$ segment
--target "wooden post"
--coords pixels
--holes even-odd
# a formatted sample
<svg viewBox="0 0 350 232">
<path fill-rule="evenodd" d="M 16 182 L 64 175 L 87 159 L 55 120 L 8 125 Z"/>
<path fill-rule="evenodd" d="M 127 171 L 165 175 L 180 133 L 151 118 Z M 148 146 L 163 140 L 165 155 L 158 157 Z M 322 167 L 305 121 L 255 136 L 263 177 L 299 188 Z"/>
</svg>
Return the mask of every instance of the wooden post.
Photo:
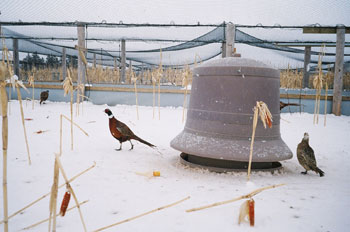
<svg viewBox="0 0 350 232">
<path fill-rule="evenodd" d="M 229 23 L 226 25 L 226 29 L 225 34 L 226 40 L 225 53 L 226 57 L 233 57 L 234 50 L 235 30 L 235 25 L 233 23 Z"/>
<path fill-rule="evenodd" d="M 344 57 L 345 35 L 345 28 L 342 24 L 341 26 L 337 26 L 337 31 L 336 52 L 336 59 L 335 66 L 334 81 L 333 94 L 333 98 L 332 113 L 336 115 L 336 116 L 340 116 L 341 114 L 342 91 L 343 87 L 343 79 Z"/>
<path fill-rule="evenodd" d="M 14 38 L 13 41 L 13 58 L 14 70 L 14 74 L 18 76 L 18 77 L 20 76 L 19 73 L 19 58 L 18 43 L 18 39 Z"/>
<path fill-rule="evenodd" d="M 126 72 L 125 74 L 126 66 L 126 49 L 125 40 L 122 40 L 121 43 L 121 82 L 124 82 L 125 84 L 126 78 Z"/>
<path fill-rule="evenodd" d="M 62 51 L 62 80 L 65 80 L 66 76 L 67 65 L 66 64 L 66 48 L 63 48 Z"/>
<path fill-rule="evenodd" d="M 304 88 L 308 88 L 309 86 L 309 77 L 310 75 L 309 66 L 311 58 L 311 46 L 306 46 L 305 48 L 304 61 L 304 65 L 303 82 L 302 87 Z"/>
<path fill-rule="evenodd" d="M 79 48 L 85 49 L 85 24 L 81 23 L 79 23 L 77 28 L 78 38 L 78 44 Z M 85 66 L 79 54 L 78 56 L 78 85 L 80 84 L 84 84 L 85 87 Z M 84 90 L 82 90 L 81 95 L 84 95 Z M 78 92 L 77 94 L 79 94 Z"/>
</svg>

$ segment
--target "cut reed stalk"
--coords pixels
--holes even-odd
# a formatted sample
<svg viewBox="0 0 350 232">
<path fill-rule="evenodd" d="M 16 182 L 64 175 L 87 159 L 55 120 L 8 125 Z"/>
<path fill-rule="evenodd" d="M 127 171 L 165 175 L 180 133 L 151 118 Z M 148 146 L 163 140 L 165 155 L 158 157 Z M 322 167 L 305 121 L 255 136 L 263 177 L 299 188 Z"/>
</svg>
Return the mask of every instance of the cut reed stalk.
<svg viewBox="0 0 350 232">
<path fill-rule="evenodd" d="M 250 179 L 251 167 L 253 151 L 254 140 L 255 138 L 255 133 L 258 120 L 258 107 L 254 107 L 254 113 L 253 122 L 253 126 L 251 142 L 250 149 L 249 162 L 248 167 L 247 180 L 249 181 Z"/>
<path fill-rule="evenodd" d="M 139 120 L 138 102 L 137 86 L 137 77 L 135 77 L 134 73 L 131 69 L 131 80 L 134 84 L 135 99 L 136 103 L 136 110 L 137 120 Z"/>
<path fill-rule="evenodd" d="M 51 219 L 53 219 L 52 227 L 52 231 L 55 232 L 56 230 L 56 218 L 57 200 L 58 191 L 59 173 L 59 169 L 58 164 L 56 159 L 55 158 L 54 169 L 54 173 L 53 184 L 51 189 L 51 193 L 49 207 L 49 231 L 51 231 Z"/>
<path fill-rule="evenodd" d="M 323 87 L 322 78 L 323 73 L 322 70 L 322 60 L 324 53 L 325 46 L 323 45 L 319 54 L 318 61 L 318 74 L 313 81 L 314 88 L 316 89 L 315 103 L 314 114 L 314 119 L 313 123 L 316 124 L 318 124 L 319 118 L 320 102 L 321 94 L 322 85 Z"/>
<path fill-rule="evenodd" d="M 256 128 L 257 126 L 258 117 L 259 115 L 265 129 L 267 124 L 270 129 L 272 126 L 272 116 L 267 106 L 264 102 L 260 101 L 258 102 L 256 102 L 256 106 L 254 108 L 253 128 L 251 143 L 250 150 L 249 161 L 248 168 L 248 172 L 247 177 L 248 181 L 250 180 L 251 164 L 252 160 L 253 148 L 254 141 Z"/>
<path fill-rule="evenodd" d="M 187 98 L 188 86 L 188 76 L 189 74 L 188 69 L 189 69 L 187 65 L 183 81 L 183 85 L 185 88 L 184 98 L 183 109 L 182 119 L 182 123 L 184 123 L 185 119 L 185 114 L 187 102 Z"/>
<path fill-rule="evenodd" d="M 0 85 L 1 99 L 1 104 L 2 126 L 2 138 L 3 142 L 2 146 L 3 152 L 3 198 L 4 228 L 4 232 L 8 232 L 8 201 L 7 180 L 7 157 L 8 135 L 8 120 L 7 113 L 8 101 L 6 89 L 6 83 L 5 81 L 1 81 Z"/>
<path fill-rule="evenodd" d="M 20 105 L 20 109 L 22 122 L 24 133 L 25 140 L 26 144 L 26 146 L 28 157 L 29 165 L 31 165 L 30 151 L 29 148 L 27 136 L 25 124 L 23 109 L 22 103 L 22 99 L 20 91 L 18 84 L 16 84 L 16 86 L 18 98 Z"/>
<path fill-rule="evenodd" d="M 79 202 L 72 187 L 70 185 L 69 181 L 65 172 L 63 168 L 63 166 L 60 160 L 59 155 L 60 154 L 56 154 L 56 158 L 59 168 L 64 179 L 66 183 L 67 187 L 69 191 L 72 195 L 76 203 L 79 213 L 82 224 L 85 232 L 87 231 L 87 230 L 82 213 L 80 207 Z"/>
<path fill-rule="evenodd" d="M 13 215 L 8 216 L 8 220 L 9 219 L 15 216 L 25 210 L 32 206 L 38 202 L 45 198 L 51 194 L 51 191 L 50 191 L 36 200 L 32 202 L 26 206 L 12 214 Z M 69 180 L 70 183 L 77 179 L 79 177 L 87 172 L 96 166 L 96 164 L 95 162 L 92 166 L 81 172 L 76 175 L 70 179 Z M 59 184 L 58 188 L 61 188 L 66 185 L 65 183 L 60 185 Z M 4 219 L 3 221 L 0 221 L 0 224 L 4 223 Z"/>
<path fill-rule="evenodd" d="M 34 74 L 33 74 L 29 77 L 28 82 L 29 86 L 32 86 L 32 110 L 34 110 L 34 97 L 35 87 L 34 78 Z"/>
<path fill-rule="evenodd" d="M 153 92 L 153 119 L 155 119 L 155 85 L 157 80 L 156 79 L 154 76 L 153 71 L 152 73 L 152 78 Z"/>
<path fill-rule="evenodd" d="M 330 65 L 328 65 L 328 71 L 325 77 L 325 94 L 324 103 L 325 101 L 324 110 L 324 126 L 326 127 L 327 110 L 327 106 L 328 92 L 328 82 L 330 70 Z"/>
<path fill-rule="evenodd" d="M 36 223 L 26 227 L 21 230 L 27 230 L 35 227 L 39 225 L 48 221 L 49 221 L 49 218 L 42 220 Z M 77 208 L 77 205 L 76 205 L 72 207 L 68 209 L 67 208 L 67 212 L 72 210 L 73 209 Z M 88 202 L 90 200 L 86 200 L 82 202 L 78 205 L 80 206 Z M 56 217 L 60 216 L 59 215 L 59 213 L 56 213 Z"/>
<path fill-rule="evenodd" d="M 251 198 L 261 192 L 265 190 L 274 188 L 279 187 L 284 185 L 286 184 L 280 184 L 276 185 L 273 185 L 265 187 L 260 188 L 253 191 L 248 194 L 240 196 L 241 197 L 234 198 L 230 200 L 223 201 L 214 203 L 209 205 L 204 206 L 190 209 L 186 210 L 186 212 L 192 212 L 201 210 L 217 206 L 230 203 L 243 199 L 247 199 Z"/>
<path fill-rule="evenodd" d="M 136 219 L 147 215 L 164 209 L 171 207 L 183 202 L 184 201 L 189 199 L 190 198 L 189 196 L 183 199 L 168 205 L 163 206 L 147 212 L 141 214 L 124 220 L 118 222 L 110 225 L 108 226 L 103 227 L 96 230 L 93 231 L 96 232 L 104 230 L 115 226 L 124 223 L 131 221 Z"/>
<path fill-rule="evenodd" d="M 71 150 L 73 150 L 73 82 L 70 74 L 70 70 L 68 68 L 67 70 L 67 74 L 68 74 L 66 78 L 63 83 L 64 95 L 65 97 L 69 92 L 70 94 L 70 105 L 71 123 Z"/>
</svg>

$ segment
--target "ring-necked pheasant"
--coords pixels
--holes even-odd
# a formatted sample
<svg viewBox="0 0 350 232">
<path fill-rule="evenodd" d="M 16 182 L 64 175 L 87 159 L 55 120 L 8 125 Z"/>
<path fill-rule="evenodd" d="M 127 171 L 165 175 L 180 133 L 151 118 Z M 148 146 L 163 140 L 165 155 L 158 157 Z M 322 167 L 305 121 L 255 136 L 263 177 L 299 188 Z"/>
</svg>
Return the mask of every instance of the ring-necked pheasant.
<svg viewBox="0 0 350 232">
<path fill-rule="evenodd" d="M 305 168 L 305 172 L 300 172 L 303 174 L 307 174 L 307 171 L 311 170 L 314 171 L 320 175 L 320 177 L 324 176 L 324 172 L 320 169 L 317 167 L 316 160 L 313 149 L 309 146 L 309 135 L 308 133 L 304 133 L 304 136 L 301 142 L 298 144 L 297 149 L 297 157 L 300 164 L 302 166 Z"/>
<path fill-rule="evenodd" d="M 116 119 L 110 109 L 105 109 L 104 112 L 108 115 L 109 119 L 109 128 L 112 135 L 112 136 L 120 142 L 120 148 L 115 150 L 119 150 L 118 151 L 122 149 L 122 143 L 126 141 L 130 141 L 131 146 L 130 150 L 134 149 L 133 148 L 133 145 L 131 141 L 131 139 L 133 139 L 145 144 L 151 147 L 155 147 L 156 146 L 142 139 L 135 135 L 127 125 L 120 121 Z"/>
<path fill-rule="evenodd" d="M 284 107 L 289 106 L 300 106 L 300 104 L 294 103 L 285 103 L 281 101 L 280 102 L 280 109 L 281 111 Z"/>
<path fill-rule="evenodd" d="M 41 91 L 40 98 L 40 104 L 47 100 L 49 95 L 49 90 L 47 90 L 42 92 Z"/>
</svg>

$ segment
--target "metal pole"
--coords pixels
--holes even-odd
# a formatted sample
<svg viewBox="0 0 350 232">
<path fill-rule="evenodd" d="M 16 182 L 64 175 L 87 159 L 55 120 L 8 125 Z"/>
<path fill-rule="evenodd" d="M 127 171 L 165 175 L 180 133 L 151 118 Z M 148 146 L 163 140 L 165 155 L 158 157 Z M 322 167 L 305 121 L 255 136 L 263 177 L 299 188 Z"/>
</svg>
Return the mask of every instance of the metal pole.
<svg viewBox="0 0 350 232">
<path fill-rule="evenodd" d="M 62 80 L 65 80 L 66 76 L 67 65 L 66 64 L 66 48 L 63 48 L 62 51 Z"/>
<path fill-rule="evenodd" d="M 304 62 L 304 67 L 303 80 L 302 87 L 304 88 L 308 88 L 309 86 L 309 82 L 310 70 L 309 66 L 311 58 L 311 46 L 307 46 L 305 47 Z"/>
<path fill-rule="evenodd" d="M 332 113 L 336 115 L 336 116 L 340 116 L 341 114 L 342 93 L 343 85 L 343 79 L 344 57 L 345 35 L 345 26 L 343 25 L 339 25 L 341 26 L 337 26 L 337 31 L 336 52 L 336 59 L 335 66 L 334 81 L 333 94 L 333 98 Z"/>
<path fill-rule="evenodd" d="M 18 39 L 14 38 L 16 39 L 13 39 L 13 54 L 14 70 L 14 74 L 18 76 L 18 77 L 20 76 L 19 73 L 19 56 L 18 43 Z"/>
</svg>

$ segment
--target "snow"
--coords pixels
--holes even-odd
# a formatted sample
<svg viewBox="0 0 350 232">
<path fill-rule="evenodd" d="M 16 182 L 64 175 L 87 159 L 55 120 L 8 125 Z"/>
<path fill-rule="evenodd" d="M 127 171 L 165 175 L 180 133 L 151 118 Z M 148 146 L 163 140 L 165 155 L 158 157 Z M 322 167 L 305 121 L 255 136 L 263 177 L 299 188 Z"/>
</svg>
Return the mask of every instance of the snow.
<svg viewBox="0 0 350 232">
<path fill-rule="evenodd" d="M 68 179 L 96 163 L 96 167 L 75 180 L 71 185 L 75 192 L 79 201 L 90 200 L 80 207 L 89 232 L 100 228 L 191 196 L 189 200 L 177 205 L 117 226 L 105 231 L 267 231 L 346 231 L 350 224 L 347 211 L 350 206 L 350 177 L 349 173 L 350 161 L 350 116 L 327 115 L 327 127 L 323 125 L 323 114 L 318 125 L 313 125 L 313 115 L 305 113 L 282 114 L 281 127 L 282 138 L 294 153 L 293 158 L 282 162 L 283 168 L 279 173 L 260 172 L 252 173 L 251 179 L 247 183 L 246 173 L 232 173 L 220 174 L 184 166 L 179 162 L 179 152 L 169 147 L 170 141 L 181 132 L 184 126 L 182 122 L 182 108 L 160 108 L 160 121 L 157 108 L 153 119 L 153 107 L 138 106 L 140 119 L 136 120 L 136 107 L 123 105 L 109 107 L 117 118 L 125 123 L 140 137 L 156 145 L 159 152 L 135 141 L 133 150 L 129 152 L 130 143 L 123 143 L 123 151 L 116 151 L 120 144 L 110 135 L 108 127 L 108 116 L 102 111 L 109 106 L 84 103 L 83 113 L 74 117 L 74 121 L 88 133 L 88 137 L 75 127 L 74 132 L 74 151 L 70 150 L 70 124 L 64 119 L 63 126 L 63 149 L 61 160 Z M 26 124 L 32 165 L 28 166 L 28 161 L 18 101 L 11 101 L 9 120 L 8 175 L 9 214 L 10 215 L 50 191 L 53 179 L 54 155 L 59 152 L 60 113 L 69 117 L 70 108 L 68 103 L 50 102 L 40 106 L 37 101 L 33 111 L 30 102 L 23 102 L 25 118 L 32 118 Z M 278 188 L 264 191 L 254 197 L 256 208 L 255 228 L 250 228 L 248 224 L 238 225 L 238 210 L 243 201 L 236 202 L 190 213 L 184 211 L 188 209 L 235 198 L 258 188 L 281 183 L 287 184 Z M 298 163 L 295 154 L 297 144 L 301 141 L 304 132 L 310 133 L 310 144 L 314 149 L 319 167 L 325 172 L 325 176 L 321 178 L 313 172 L 303 175 L 299 173 L 304 170 Z M 49 216 L 49 196 L 9 220 L 10 231 L 18 231 Z M 84 231 L 78 213 L 75 208 L 63 217 L 58 217 L 57 231 Z M 27 231 L 47 231 L 47 222 Z M 62 200 L 65 189 L 60 188 L 58 198 L 58 208 Z M 160 177 L 146 177 L 153 171 L 160 171 Z M 0 208 L 3 210 L 2 190 L 0 194 L 1 201 Z M 69 207 L 75 206 L 72 198 Z M 0 215 L 1 221 L 4 215 L 1 209 Z M 40 134 L 34 133 L 41 130 L 46 132 Z M 65 183 L 60 176 L 60 184 Z M 4 162 L 1 157 L 1 168 Z"/>
</svg>

